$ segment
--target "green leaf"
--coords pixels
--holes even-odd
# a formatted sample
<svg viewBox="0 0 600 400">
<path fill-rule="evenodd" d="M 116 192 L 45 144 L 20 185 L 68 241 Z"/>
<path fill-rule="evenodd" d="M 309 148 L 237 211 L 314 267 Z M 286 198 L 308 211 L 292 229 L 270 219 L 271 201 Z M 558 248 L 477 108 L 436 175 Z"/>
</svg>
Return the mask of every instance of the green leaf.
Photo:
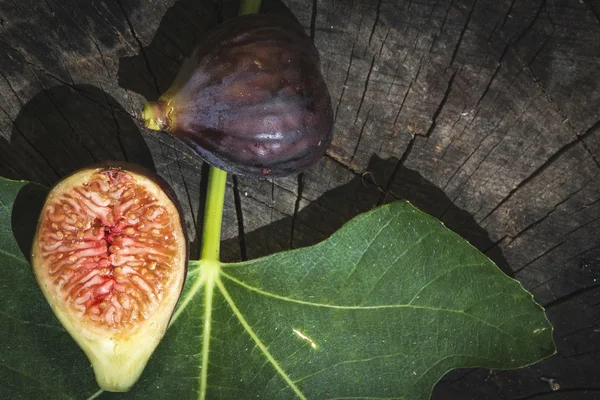
<svg viewBox="0 0 600 400">
<path fill-rule="evenodd" d="M 140 381 L 126 394 L 97 393 L 90 365 L 52 315 L 10 230 L 10 213 L 16 193 L 25 186 L 23 182 L 0 181 L 0 200 L 4 206 L 0 211 L 0 264 L 9 272 L 1 277 L 0 299 L 3 314 L 0 319 L 0 335 L 8 341 L 0 357 L 0 398 L 87 398 L 95 394 L 99 398 L 170 399 L 237 399 L 254 398 L 277 399 L 350 399 L 427 399 L 440 376 L 456 367 L 478 367 L 510 369 L 528 365 L 555 353 L 552 329 L 542 309 L 518 283 L 503 274 L 489 259 L 434 219 L 403 201 L 383 206 L 355 218 L 327 240 L 314 246 L 242 263 L 191 262 L 186 286 L 168 332 L 148 365 Z"/>
<path fill-rule="evenodd" d="M 46 192 L 45 188 L 23 181 L 13 181 L 0 178 L 0 271 L 0 335 L 2 342 L 0 353 L 0 399 L 69 399 L 85 397 L 98 391 L 89 362 L 68 333 L 64 330 L 46 302 L 35 280 L 28 261 L 31 239 Z"/>
</svg>

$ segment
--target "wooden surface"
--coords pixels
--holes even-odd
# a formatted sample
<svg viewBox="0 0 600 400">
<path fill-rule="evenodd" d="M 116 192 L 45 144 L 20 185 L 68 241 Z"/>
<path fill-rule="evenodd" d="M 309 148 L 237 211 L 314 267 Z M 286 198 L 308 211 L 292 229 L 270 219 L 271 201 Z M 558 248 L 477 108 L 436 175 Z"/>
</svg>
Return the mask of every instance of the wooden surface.
<svg viewBox="0 0 600 400">
<path fill-rule="evenodd" d="M 332 96 L 335 119 L 334 140 L 323 162 L 300 176 L 271 181 L 230 178 L 226 197 L 223 254 L 227 261 L 253 257 L 314 243 L 328 236 L 350 218 L 381 203 L 404 197 L 438 218 L 492 258 L 505 271 L 519 280 L 546 309 L 554 326 L 559 355 L 531 367 L 516 371 L 461 370 L 451 373 L 435 388 L 434 399 L 600 399 L 600 54 L 600 3 L 586 0 L 441 0 L 397 1 L 286 0 L 285 4 L 266 0 L 262 7 L 276 13 L 293 13 L 314 39 L 322 55 L 323 68 Z M 153 100 L 170 85 L 182 59 L 211 27 L 236 13 L 238 2 L 194 0 L 1 0 L 0 5 L 0 175 L 50 185 L 73 170 L 102 159 L 126 159 L 155 169 L 172 184 L 186 211 L 195 253 L 199 242 L 195 228 L 200 223 L 206 169 L 190 151 L 165 134 L 145 131 L 139 121 L 144 100 Z M 561 390 L 552 393 L 544 377 L 558 380 Z"/>
</svg>

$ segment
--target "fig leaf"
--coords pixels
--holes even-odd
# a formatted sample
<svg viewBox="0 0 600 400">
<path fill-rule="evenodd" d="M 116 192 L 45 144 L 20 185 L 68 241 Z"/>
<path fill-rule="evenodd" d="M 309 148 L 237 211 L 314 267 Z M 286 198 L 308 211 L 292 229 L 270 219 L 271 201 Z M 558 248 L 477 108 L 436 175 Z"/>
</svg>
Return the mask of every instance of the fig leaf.
<svg viewBox="0 0 600 400">
<path fill-rule="evenodd" d="M 325 241 L 317 245 L 236 264 L 201 261 L 191 261 L 186 286 L 167 333 L 138 382 L 128 393 L 100 393 L 95 385 L 93 373 L 85 357 L 56 320 L 38 288 L 14 234 L 17 222 L 11 215 L 19 192 L 27 183 L 0 179 L 0 263 L 3 272 L 0 279 L 0 336 L 3 342 L 0 365 L 0 398 L 56 398 L 223 399 L 268 398 L 272 399 L 379 398 L 428 399 L 435 383 L 450 369 L 465 367 L 512 369 L 528 365 L 555 354 L 552 330 L 543 310 L 519 283 L 503 274 L 490 260 L 431 216 L 424 214 L 406 202 L 395 202 L 358 216 Z"/>
<path fill-rule="evenodd" d="M 55 316 L 39 289 L 28 261 L 28 256 L 39 213 L 48 189 L 25 181 L 14 181 L 0 178 L 0 283 L 0 335 L 1 339 L 0 362 L 0 398 L 45 399 L 68 399 L 89 397 L 98 391 L 91 367 L 85 356 Z"/>
</svg>

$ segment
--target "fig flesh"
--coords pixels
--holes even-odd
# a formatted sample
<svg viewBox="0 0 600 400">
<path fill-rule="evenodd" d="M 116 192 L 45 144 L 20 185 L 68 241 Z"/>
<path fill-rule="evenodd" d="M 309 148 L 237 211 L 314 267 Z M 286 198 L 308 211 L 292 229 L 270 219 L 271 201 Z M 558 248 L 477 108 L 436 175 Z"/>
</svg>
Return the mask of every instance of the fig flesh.
<svg viewBox="0 0 600 400">
<path fill-rule="evenodd" d="M 98 385 L 106 391 L 127 391 L 139 378 L 148 360 L 164 334 L 182 290 L 187 268 L 187 239 L 177 204 L 171 197 L 166 183 L 139 167 L 120 163 L 119 167 L 98 166 L 81 170 L 65 178 L 51 189 L 43 207 L 32 247 L 32 265 L 38 284 L 58 319 L 86 354 L 92 364 Z"/>
<path fill-rule="evenodd" d="M 166 130 L 183 141 L 207 162 L 226 171 L 240 175 L 259 177 L 278 177 L 300 172 L 318 161 L 323 155 L 331 140 L 333 120 L 330 96 L 321 71 L 319 54 L 311 40 L 296 21 L 279 16 L 257 14 L 233 18 L 220 25 L 201 43 L 184 63 L 172 86 L 155 102 L 146 103 L 143 113 L 146 127 L 157 130 Z"/>
</svg>

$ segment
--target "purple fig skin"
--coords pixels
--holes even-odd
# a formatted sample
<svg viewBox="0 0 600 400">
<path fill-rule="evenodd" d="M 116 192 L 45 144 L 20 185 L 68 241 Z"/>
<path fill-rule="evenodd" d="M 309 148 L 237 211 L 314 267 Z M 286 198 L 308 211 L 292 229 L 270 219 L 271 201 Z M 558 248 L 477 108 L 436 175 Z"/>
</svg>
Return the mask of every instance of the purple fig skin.
<svg viewBox="0 0 600 400">
<path fill-rule="evenodd" d="M 152 129 L 166 130 L 184 142 L 209 164 L 237 175 L 256 177 L 280 177 L 301 172 L 321 159 L 332 137 L 333 117 L 330 95 L 321 72 L 319 53 L 298 22 L 279 16 L 256 14 L 231 19 L 220 25 L 202 42 L 185 62 L 171 87 L 155 102 L 146 104 L 144 111 L 146 126 Z"/>
</svg>

